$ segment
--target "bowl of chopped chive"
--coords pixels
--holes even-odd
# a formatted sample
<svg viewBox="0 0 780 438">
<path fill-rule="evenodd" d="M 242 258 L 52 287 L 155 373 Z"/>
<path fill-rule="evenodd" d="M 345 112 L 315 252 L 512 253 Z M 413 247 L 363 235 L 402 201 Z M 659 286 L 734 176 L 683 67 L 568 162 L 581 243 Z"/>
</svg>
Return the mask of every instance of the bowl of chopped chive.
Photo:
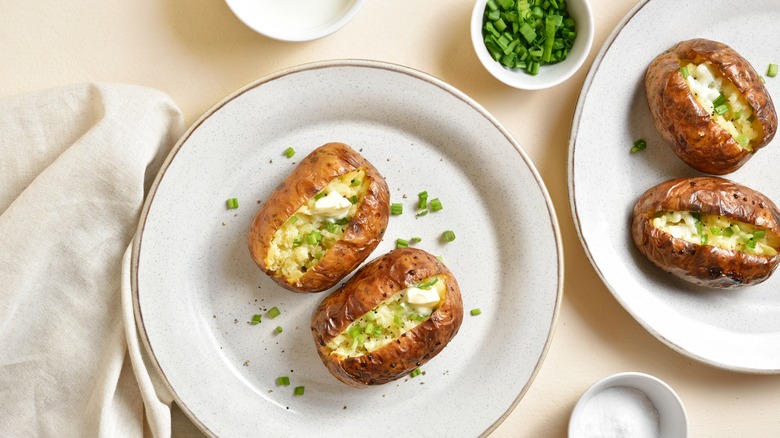
<svg viewBox="0 0 780 438">
<path fill-rule="evenodd" d="M 478 58 L 485 68 L 499 81 L 518 89 L 533 90 L 548 88 L 559 84 L 569 78 L 581 67 L 589 52 L 592 44 L 594 27 L 591 9 L 587 0 L 477 0 L 472 13 L 470 27 L 472 43 Z"/>
</svg>

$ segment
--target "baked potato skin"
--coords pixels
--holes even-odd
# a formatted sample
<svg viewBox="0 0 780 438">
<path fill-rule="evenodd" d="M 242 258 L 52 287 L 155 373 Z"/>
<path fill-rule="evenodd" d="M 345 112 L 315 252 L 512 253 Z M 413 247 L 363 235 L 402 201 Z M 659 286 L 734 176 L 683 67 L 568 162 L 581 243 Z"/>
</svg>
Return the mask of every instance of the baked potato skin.
<svg viewBox="0 0 780 438">
<path fill-rule="evenodd" d="M 463 307 L 459 287 L 455 278 L 446 266 L 429 253 L 415 248 L 403 248 L 394 250 L 366 264 L 341 288 L 323 300 L 313 315 L 311 328 L 319 356 L 330 372 L 340 381 L 354 387 L 383 384 L 403 377 L 438 354 L 458 332 L 463 318 Z M 428 319 L 396 340 L 368 354 L 355 357 L 345 357 L 339 354 L 330 354 L 326 345 L 335 337 L 341 333 L 354 321 L 374 308 L 387 298 L 399 291 L 416 284 L 425 278 L 445 274 L 447 288 L 444 302 L 432 313 Z"/>
<path fill-rule="evenodd" d="M 693 168 L 705 173 L 721 175 L 733 172 L 742 166 L 754 153 L 772 140 L 777 130 L 777 116 L 772 100 L 759 75 L 747 61 L 729 46 L 719 42 L 703 39 L 694 39 L 680 42 L 656 58 L 648 67 L 645 78 L 647 102 L 657 130 L 679 158 Z M 707 111 L 698 104 L 679 71 L 681 60 L 692 60 L 699 57 L 709 61 L 721 71 L 735 86 L 754 110 L 754 115 L 762 125 L 762 135 L 759 140 L 751 143 L 752 151 L 743 149 L 730 134 L 716 123 Z"/>
<path fill-rule="evenodd" d="M 770 256 L 751 254 L 746 252 L 728 250 L 712 246 L 695 244 L 676 238 L 652 226 L 651 221 L 655 213 L 663 211 L 684 211 L 697 212 L 703 215 L 719 215 L 738 221 L 754 225 L 775 234 L 780 233 L 780 212 L 775 204 L 761 193 L 723 178 L 708 177 L 678 178 L 664 182 L 646 191 L 639 199 L 633 210 L 632 235 L 633 241 L 640 251 L 659 267 L 687 281 L 703 286 L 717 288 L 732 288 L 760 283 L 770 276 L 780 260 L 780 255 Z"/>
<path fill-rule="evenodd" d="M 334 286 L 363 262 L 381 241 L 388 224 L 390 195 L 386 181 L 373 165 L 346 144 L 333 142 L 320 146 L 303 159 L 297 166 L 278 186 L 255 215 L 249 231 L 249 251 L 256 264 L 282 287 L 295 292 L 318 292 L 326 290 Z M 275 232 L 305 203 L 319 192 L 333 179 L 360 168 L 365 169 L 370 184 L 361 205 L 352 219 L 342 239 L 326 252 L 313 269 L 308 270 L 297 282 L 291 283 L 268 269 L 265 261 L 269 246 Z"/>
</svg>

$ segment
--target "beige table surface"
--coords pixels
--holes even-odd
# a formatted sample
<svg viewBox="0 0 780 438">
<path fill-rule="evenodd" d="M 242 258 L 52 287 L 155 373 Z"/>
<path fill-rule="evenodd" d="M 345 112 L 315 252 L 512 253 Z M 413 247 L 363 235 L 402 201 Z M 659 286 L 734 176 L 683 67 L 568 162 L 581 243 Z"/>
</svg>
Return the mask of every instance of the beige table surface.
<svg viewBox="0 0 780 438">
<path fill-rule="evenodd" d="M 312 61 L 343 58 L 371 58 L 405 65 L 432 74 L 466 93 L 498 118 L 525 148 L 541 174 L 557 210 L 564 247 L 565 269 L 565 293 L 552 345 L 535 380 L 525 397 L 492 436 L 565 437 L 569 415 L 580 394 L 594 382 L 614 372 L 641 371 L 657 376 L 675 388 L 687 407 L 691 437 L 780 437 L 780 376 L 746 375 L 710 368 L 675 352 L 646 332 L 614 299 L 588 262 L 577 236 L 569 208 L 567 184 L 568 133 L 578 94 L 593 58 L 613 28 L 635 4 L 637 0 L 591 0 L 596 23 L 594 45 L 584 67 L 569 81 L 551 89 L 533 92 L 514 90 L 493 79 L 478 62 L 469 38 L 468 26 L 473 0 L 369 0 L 353 21 L 332 36 L 308 43 L 285 43 L 267 39 L 244 26 L 221 0 L 36 0 L 26 1 L 0 0 L 0 96 L 85 81 L 125 82 L 157 88 L 169 94 L 179 104 L 188 125 L 227 94 L 249 82 L 280 69 Z M 178 428 L 193 430 L 177 421 Z"/>
</svg>

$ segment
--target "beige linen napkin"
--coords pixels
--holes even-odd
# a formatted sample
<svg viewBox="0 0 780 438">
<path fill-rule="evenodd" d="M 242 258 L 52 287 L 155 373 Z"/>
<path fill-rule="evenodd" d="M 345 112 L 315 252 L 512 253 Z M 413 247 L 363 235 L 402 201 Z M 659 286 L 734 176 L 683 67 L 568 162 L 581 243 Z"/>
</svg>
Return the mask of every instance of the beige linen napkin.
<svg viewBox="0 0 780 438">
<path fill-rule="evenodd" d="M 128 280 L 123 281 L 122 270 L 128 268 L 129 250 L 144 199 L 162 161 L 183 130 L 182 114 L 166 94 L 143 87 L 113 84 L 82 84 L 0 99 L 0 434 L 4 436 L 143 436 L 145 423 L 155 436 L 170 436 L 170 396 L 146 373 L 129 303 L 121 301 L 129 299 Z M 125 330 L 122 313 L 131 326 Z"/>
</svg>

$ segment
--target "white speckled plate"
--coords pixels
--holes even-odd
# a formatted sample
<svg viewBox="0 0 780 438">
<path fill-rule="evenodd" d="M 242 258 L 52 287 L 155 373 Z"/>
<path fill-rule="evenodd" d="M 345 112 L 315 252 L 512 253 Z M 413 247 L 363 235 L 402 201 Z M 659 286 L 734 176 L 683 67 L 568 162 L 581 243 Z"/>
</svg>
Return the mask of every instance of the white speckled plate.
<svg viewBox="0 0 780 438">
<path fill-rule="evenodd" d="M 292 68 L 254 82 L 227 97 L 195 123 L 170 154 L 154 186 L 141 221 L 133 258 L 135 312 L 147 348 L 183 410 L 208 434 L 223 436 L 362 436 L 370 429 L 372 436 L 400 437 L 432 431 L 474 437 L 494 430 L 527 391 L 549 346 L 562 296 L 562 256 L 558 228 L 550 199 L 533 165 L 513 138 L 492 116 L 466 96 L 439 80 L 408 68 L 373 61 L 333 61 Z M 311 313 L 325 294 L 296 294 L 281 289 L 255 266 L 247 251 L 247 230 L 259 204 L 297 163 L 314 148 L 329 141 L 343 141 L 363 153 L 387 179 L 393 202 L 404 203 L 404 215 L 391 217 L 385 238 L 371 258 L 389 251 L 397 238 L 423 237 L 419 247 L 441 256 L 460 282 L 466 315 L 459 333 L 443 352 L 423 367 L 424 375 L 366 389 L 349 388 L 330 375 L 318 358 L 309 327 Z M 416 219 L 413 205 L 422 189 L 443 202 L 444 210 Z M 283 312 L 278 318 L 250 326 L 249 319 L 275 305 Z M 452 228 L 458 238 L 449 244 L 439 243 L 438 236 Z M 284 374 L 290 377 L 291 387 L 277 387 L 274 379 Z M 241 208 L 229 211 L 224 204 L 229 197 L 237 197 Z M 282 155 L 287 146 L 298 151 L 291 160 Z M 293 396 L 293 386 L 305 386 L 304 396 Z M 468 316 L 471 308 L 482 308 L 480 316 Z"/>
<path fill-rule="evenodd" d="M 608 38 L 591 68 L 580 96 L 571 134 L 569 170 L 570 199 L 575 222 L 582 242 L 594 266 L 609 289 L 628 312 L 651 333 L 675 350 L 712 366 L 738 371 L 761 373 L 780 373 L 780 273 L 759 285 L 735 291 L 714 290 L 692 286 L 665 273 L 653 265 L 633 245 L 630 234 L 630 220 L 633 206 L 643 192 L 658 183 L 675 177 L 699 175 L 677 158 L 655 130 L 645 97 L 644 74 L 653 58 L 679 41 L 697 37 L 719 40 L 731 46 L 745 57 L 761 75 L 765 74 L 768 64 L 780 62 L 780 41 L 775 33 L 780 18 L 780 4 L 774 0 L 760 0 L 736 3 L 724 0 L 650 0 L 639 3 Z M 757 190 L 780 202 L 780 180 L 775 163 L 780 159 L 780 147 L 776 139 L 741 169 L 727 177 Z M 776 103 L 780 101 L 780 78 L 768 78 L 766 84 Z M 649 147 L 635 155 L 629 152 L 634 139 L 645 138 Z"/>
</svg>

